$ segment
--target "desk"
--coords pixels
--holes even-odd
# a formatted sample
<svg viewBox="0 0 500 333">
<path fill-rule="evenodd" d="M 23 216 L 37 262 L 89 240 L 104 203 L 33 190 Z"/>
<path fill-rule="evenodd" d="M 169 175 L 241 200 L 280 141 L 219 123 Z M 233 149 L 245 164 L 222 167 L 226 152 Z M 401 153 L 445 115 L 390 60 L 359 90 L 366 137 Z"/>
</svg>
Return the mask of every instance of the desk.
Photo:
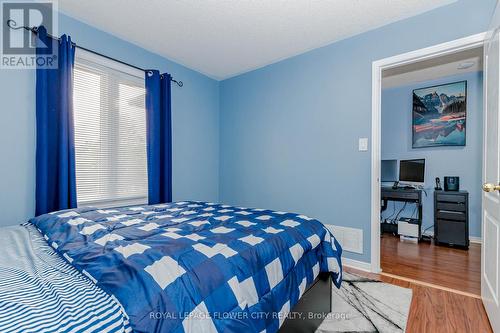
<svg viewBox="0 0 500 333">
<path fill-rule="evenodd" d="M 417 206 L 417 217 L 419 228 L 419 240 L 421 236 L 422 214 L 422 190 L 418 189 L 412 189 L 400 188 L 394 189 L 391 187 L 381 187 L 381 201 L 382 199 L 381 211 L 385 211 L 387 209 L 387 205 L 388 201 L 394 201 L 411 203 L 415 203 Z M 381 223 L 381 230 L 383 231 L 397 233 L 397 225 L 385 223 Z"/>
</svg>

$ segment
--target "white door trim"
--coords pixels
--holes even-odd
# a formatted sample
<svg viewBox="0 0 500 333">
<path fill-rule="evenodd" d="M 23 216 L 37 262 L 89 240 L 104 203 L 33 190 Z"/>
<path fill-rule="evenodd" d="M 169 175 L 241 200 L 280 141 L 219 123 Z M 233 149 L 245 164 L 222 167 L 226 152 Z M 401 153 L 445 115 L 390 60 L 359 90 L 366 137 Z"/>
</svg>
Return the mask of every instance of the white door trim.
<svg viewBox="0 0 500 333">
<path fill-rule="evenodd" d="M 487 38 L 487 32 L 485 32 L 436 45 L 374 61 L 372 64 L 372 135 L 371 140 L 372 144 L 371 165 L 371 271 L 375 273 L 381 272 L 380 261 L 380 180 L 381 150 L 380 144 L 381 138 L 381 80 L 382 70 L 441 56 L 481 46 Z"/>
</svg>

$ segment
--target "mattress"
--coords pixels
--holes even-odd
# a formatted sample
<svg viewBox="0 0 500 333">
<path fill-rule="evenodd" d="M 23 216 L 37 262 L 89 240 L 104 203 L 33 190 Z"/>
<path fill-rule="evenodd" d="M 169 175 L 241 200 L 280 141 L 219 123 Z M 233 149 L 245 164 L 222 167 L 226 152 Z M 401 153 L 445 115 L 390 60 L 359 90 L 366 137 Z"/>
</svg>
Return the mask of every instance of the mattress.
<svg viewBox="0 0 500 333">
<path fill-rule="evenodd" d="M 45 214 L 31 220 L 53 249 L 74 268 L 123 308 L 133 330 L 137 332 L 263 332 L 276 332 L 290 311 L 320 272 L 330 272 L 335 285 L 341 286 L 341 247 L 320 221 L 301 214 L 230 206 L 221 204 L 187 201 L 156 205 L 106 209 L 87 207 Z"/>
</svg>

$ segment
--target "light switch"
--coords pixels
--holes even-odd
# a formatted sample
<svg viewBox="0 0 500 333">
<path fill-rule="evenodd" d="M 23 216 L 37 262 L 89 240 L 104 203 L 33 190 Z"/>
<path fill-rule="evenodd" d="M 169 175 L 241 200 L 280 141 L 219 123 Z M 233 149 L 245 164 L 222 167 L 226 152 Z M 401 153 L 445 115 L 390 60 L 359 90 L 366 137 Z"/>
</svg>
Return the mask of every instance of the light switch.
<svg viewBox="0 0 500 333">
<path fill-rule="evenodd" d="M 368 149 L 368 138 L 359 138 L 359 146 L 358 150 L 361 151 L 367 151 Z"/>
</svg>

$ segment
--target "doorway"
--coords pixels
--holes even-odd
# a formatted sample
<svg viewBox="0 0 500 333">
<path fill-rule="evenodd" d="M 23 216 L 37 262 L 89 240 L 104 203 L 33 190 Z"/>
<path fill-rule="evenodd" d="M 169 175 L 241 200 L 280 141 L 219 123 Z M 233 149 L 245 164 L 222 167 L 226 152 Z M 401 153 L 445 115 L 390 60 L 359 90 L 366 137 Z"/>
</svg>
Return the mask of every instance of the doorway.
<svg viewBox="0 0 500 333">
<path fill-rule="evenodd" d="M 391 275 L 452 289 L 461 289 L 463 293 L 480 296 L 480 243 L 471 243 L 468 250 L 445 246 L 437 246 L 432 238 L 434 234 L 434 178 L 461 174 L 460 167 L 445 166 L 443 160 L 453 159 L 452 155 L 463 154 L 465 148 L 459 146 L 443 150 L 443 146 L 420 149 L 414 145 L 415 137 L 412 110 L 412 91 L 465 80 L 453 80 L 453 75 L 457 79 L 466 74 L 482 69 L 482 48 L 486 35 L 480 34 L 373 62 L 372 121 L 372 199 L 371 268 L 373 272 Z M 417 186 L 416 190 L 422 198 L 411 201 L 402 200 L 387 207 L 386 197 L 381 195 L 382 179 L 382 161 L 395 161 L 396 175 L 394 181 L 400 180 L 400 168 L 409 161 L 423 160 L 426 162 L 425 181 L 418 178 L 405 180 L 414 181 Z M 468 179 L 462 188 L 470 187 L 473 193 L 470 198 L 474 203 L 474 217 L 473 232 L 467 232 L 468 241 L 480 241 L 481 209 L 481 193 L 474 186 L 481 182 L 481 166 L 476 167 L 476 179 Z M 397 223 L 404 218 L 413 219 L 409 225 L 420 218 L 420 234 L 416 235 L 417 241 L 403 231 L 407 239 L 402 240 Z M 394 122 L 392 130 L 383 119 L 385 110 L 389 109 L 388 104 L 399 110 L 393 111 L 392 118 L 399 112 L 406 112 L 402 118 Z M 463 274 L 464 270 L 470 272 L 471 276 L 464 291 L 463 285 L 451 278 L 459 273 Z M 399 148 L 382 149 L 384 142 L 396 143 Z M 385 233 L 381 233 L 381 221 L 389 222 L 386 226 L 393 227 L 392 232 L 384 228 Z M 442 93 L 441 107 L 446 104 L 443 100 L 451 98 L 442 92 L 433 97 L 439 99 Z M 387 98 L 400 99 L 405 106 L 399 107 L 398 102 L 391 100 L 387 103 Z M 471 119 L 471 124 L 477 123 L 482 130 L 482 120 Z M 393 136 L 384 137 L 384 133 L 390 130 L 396 132 Z M 479 147 L 479 160 L 482 160 L 482 149 Z M 382 92 L 391 89 L 391 95 Z M 419 218 L 419 201 L 422 209 Z M 381 212 L 381 208 L 385 208 L 385 216 Z M 466 149 L 472 148 L 470 141 Z M 475 99 L 483 99 L 482 94 Z M 462 184 L 466 180 L 462 176 Z M 394 141 L 400 136 L 399 142 Z M 422 235 L 427 239 L 423 242 Z M 436 114 L 443 110 L 439 109 Z"/>
</svg>

